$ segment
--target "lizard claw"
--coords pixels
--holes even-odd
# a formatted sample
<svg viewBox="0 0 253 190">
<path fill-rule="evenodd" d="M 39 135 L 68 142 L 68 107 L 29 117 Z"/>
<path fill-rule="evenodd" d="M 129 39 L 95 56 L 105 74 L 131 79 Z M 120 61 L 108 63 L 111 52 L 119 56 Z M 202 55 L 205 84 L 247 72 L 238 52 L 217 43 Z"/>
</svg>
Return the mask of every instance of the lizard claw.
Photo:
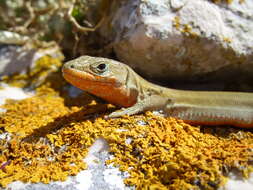
<svg viewBox="0 0 253 190">
<path fill-rule="evenodd" d="M 109 115 L 104 115 L 103 119 L 104 118 L 106 120 L 110 119 Z"/>
</svg>

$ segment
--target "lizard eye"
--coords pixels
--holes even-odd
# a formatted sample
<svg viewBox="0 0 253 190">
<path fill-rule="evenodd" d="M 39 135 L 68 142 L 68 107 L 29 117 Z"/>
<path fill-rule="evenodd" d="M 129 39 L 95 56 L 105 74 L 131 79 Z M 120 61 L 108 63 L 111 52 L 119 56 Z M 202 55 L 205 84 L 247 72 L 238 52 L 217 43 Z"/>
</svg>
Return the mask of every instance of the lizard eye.
<svg viewBox="0 0 253 190">
<path fill-rule="evenodd" d="M 93 65 L 91 66 L 91 70 L 99 74 L 101 74 L 107 71 L 108 67 L 108 65 L 104 63 L 99 63 L 95 65 Z"/>
<path fill-rule="evenodd" d="M 106 64 L 102 64 L 104 63 L 100 64 L 97 66 L 98 71 L 99 70 L 102 71 L 106 69 Z"/>
</svg>

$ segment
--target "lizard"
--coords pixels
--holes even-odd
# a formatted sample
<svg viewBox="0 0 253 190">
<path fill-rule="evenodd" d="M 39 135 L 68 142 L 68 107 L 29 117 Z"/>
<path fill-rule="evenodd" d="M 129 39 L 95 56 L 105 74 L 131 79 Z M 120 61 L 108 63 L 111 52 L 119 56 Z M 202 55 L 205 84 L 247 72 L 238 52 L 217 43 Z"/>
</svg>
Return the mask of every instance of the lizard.
<svg viewBox="0 0 253 190">
<path fill-rule="evenodd" d="M 112 118 L 119 117 L 123 115 L 134 115 L 145 111 L 162 110 L 169 116 L 180 119 L 190 124 L 203 125 L 231 125 L 244 128 L 249 128 L 253 127 L 253 93 L 239 92 L 211 91 L 197 91 L 173 89 L 154 84 L 146 80 L 139 75 L 131 68 L 127 65 L 111 59 L 99 57 L 83 56 L 69 61 L 64 64 L 62 68 L 63 77 L 66 81 L 79 88 L 105 100 L 122 108 L 110 114 L 106 118 Z"/>
</svg>

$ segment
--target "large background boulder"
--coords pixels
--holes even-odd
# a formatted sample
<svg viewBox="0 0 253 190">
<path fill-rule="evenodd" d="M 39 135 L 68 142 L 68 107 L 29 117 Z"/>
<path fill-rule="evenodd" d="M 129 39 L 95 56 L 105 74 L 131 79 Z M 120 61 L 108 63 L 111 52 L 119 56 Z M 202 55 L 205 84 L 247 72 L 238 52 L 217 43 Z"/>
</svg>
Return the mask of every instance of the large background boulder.
<svg viewBox="0 0 253 190">
<path fill-rule="evenodd" d="M 178 80 L 199 79 L 224 78 L 242 72 L 249 73 L 253 73 L 253 1 L 248 0 L 242 1 L 223 1 L 191 0 L 186 1 L 170 0 L 147 0 L 145 1 L 135 0 L 114 2 L 113 10 L 110 12 L 108 28 L 103 28 L 102 32 L 105 37 L 113 42 L 113 46 L 117 56 L 120 60 L 132 67 L 147 78 L 163 80 L 175 79 Z"/>
</svg>

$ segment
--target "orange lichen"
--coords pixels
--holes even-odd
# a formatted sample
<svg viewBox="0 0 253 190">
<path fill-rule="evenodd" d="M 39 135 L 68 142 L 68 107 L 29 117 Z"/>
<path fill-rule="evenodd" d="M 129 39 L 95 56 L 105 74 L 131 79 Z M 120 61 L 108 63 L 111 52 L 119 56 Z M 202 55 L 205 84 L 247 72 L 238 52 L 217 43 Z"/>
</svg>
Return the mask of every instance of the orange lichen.
<svg viewBox="0 0 253 190">
<path fill-rule="evenodd" d="M 5 82 L 13 86 L 20 87 L 35 87 L 40 85 L 45 81 L 47 77 L 49 77 L 52 73 L 57 72 L 62 64 L 59 58 L 54 58 L 50 56 L 46 55 L 44 56 L 43 56 L 37 60 L 32 68 L 26 68 L 26 73 L 22 74 L 18 73 L 15 73 L 9 76 L 4 76 L 1 78 L 3 82 Z"/>
<path fill-rule="evenodd" d="M 217 3 L 226 2 L 224 3 L 230 4 L 235 0 L 212 0 L 212 2 Z M 244 3 L 246 1 L 244 0 L 238 0 L 240 4 Z"/>
<path fill-rule="evenodd" d="M 178 30 L 180 30 L 180 25 L 181 27 L 180 20 L 179 16 L 175 16 L 173 20 L 173 27 L 174 27 Z"/>
<path fill-rule="evenodd" d="M 228 4 L 230 4 L 234 1 L 232 0 L 211 0 L 215 3 L 222 3 L 220 2 L 224 1 Z M 240 1 L 241 1 L 242 0 L 240 0 Z"/>
<path fill-rule="evenodd" d="M 223 41 L 227 43 L 231 43 L 232 41 L 232 39 L 227 37 L 223 37 Z"/>
<path fill-rule="evenodd" d="M 212 129 L 206 128 L 210 131 L 203 131 L 198 127 L 193 127 L 175 119 L 158 117 L 148 114 L 146 118 L 140 118 L 148 124 L 145 126 L 130 126 L 126 128 L 131 132 L 125 134 L 125 139 L 122 133 L 120 137 L 123 145 L 126 137 L 133 139 L 130 145 L 119 146 L 111 143 L 112 151 L 116 156 L 113 163 L 117 163 L 123 168 L 127 168 L 131 167 L 130 171 L 131 177 L 125 181 L 128 184 L 134 185 L 138 184 L 137 189 L 144 189 L 148 187 L 151 181 L 165 188 L 178 189 L 183 183 L 185 187 L 193 187 L 195 185 L 201 186 L 206 189 L 210 189 L 224 183 L 225 179 L 222 173 L 222 168 L 225 166 L 234 168 L 239 161 L 241 165 L 247 164 L 246 158 L 250 159 L 253 155 L 250 149 L 252 148 L 253 136 L 250 132 L 243 133 L 244 138 L 239 140 L 236 134 L 230 133 L 226 139 L 211 133 Z"/>
<path fill-rule="evenodd" d="M 180 19 L 181 18 L 177 16 L 176 15 L 172 21 L 173 27 L 177 28 L 175 29 L 181 32 L 182 34 L 190 36 L 194 38 L 198 37 L 198 34 L 197 33 L 192 31 L 192 27 L 188 24 L 181 24 Z"/>
<path fill-rule="evenodd" d="M 148 112 L 144 115 L 139 115 L 115 119 L 105 120 L 100 116 L 94 118 L 94 113 L 105 112 L 114 107 L 106 104 L 97 103 L 91 96 L 83 94 L 75 98 L 66 97 L 63 89 L 59 92 L 47 85 L 37 89 L 37 94 L 33 97 L 18 101 L 9 100 L 3 107 L 8 111 L 0 116 L 0 123 L 1 133 L 5 132 L 11 134 L 11 140 L 0 139 L 0 164 L 9 162 L 4 168 L 0 170 L 0 184 L 4 187 L 12 181 L 19 180 L 26 182 L 39 182 L 48 183 L 55 180 L 65 180 L 67 176 L 74 175 L 86 168 L 83 158 L 87 155 L 88 149 L 98 137 L 103 137 L 110 144 L 110 152 L 114 154 L 115 158 L 106 162 L 113 163 L 123 171 L 129 171 L 130 177 L 125 180 L 125 184 L 135 185 L 137 189 L 181 189 L 215 189 L 226 182 L 226 173 L 232 168 L 236 168 L 246 176 L 251 169 L 248 163 L 252 160 L 253 134 L 249 131 L 225 127 L 195 127 L 173 118 L 164 118 Z"/>
</svg>

